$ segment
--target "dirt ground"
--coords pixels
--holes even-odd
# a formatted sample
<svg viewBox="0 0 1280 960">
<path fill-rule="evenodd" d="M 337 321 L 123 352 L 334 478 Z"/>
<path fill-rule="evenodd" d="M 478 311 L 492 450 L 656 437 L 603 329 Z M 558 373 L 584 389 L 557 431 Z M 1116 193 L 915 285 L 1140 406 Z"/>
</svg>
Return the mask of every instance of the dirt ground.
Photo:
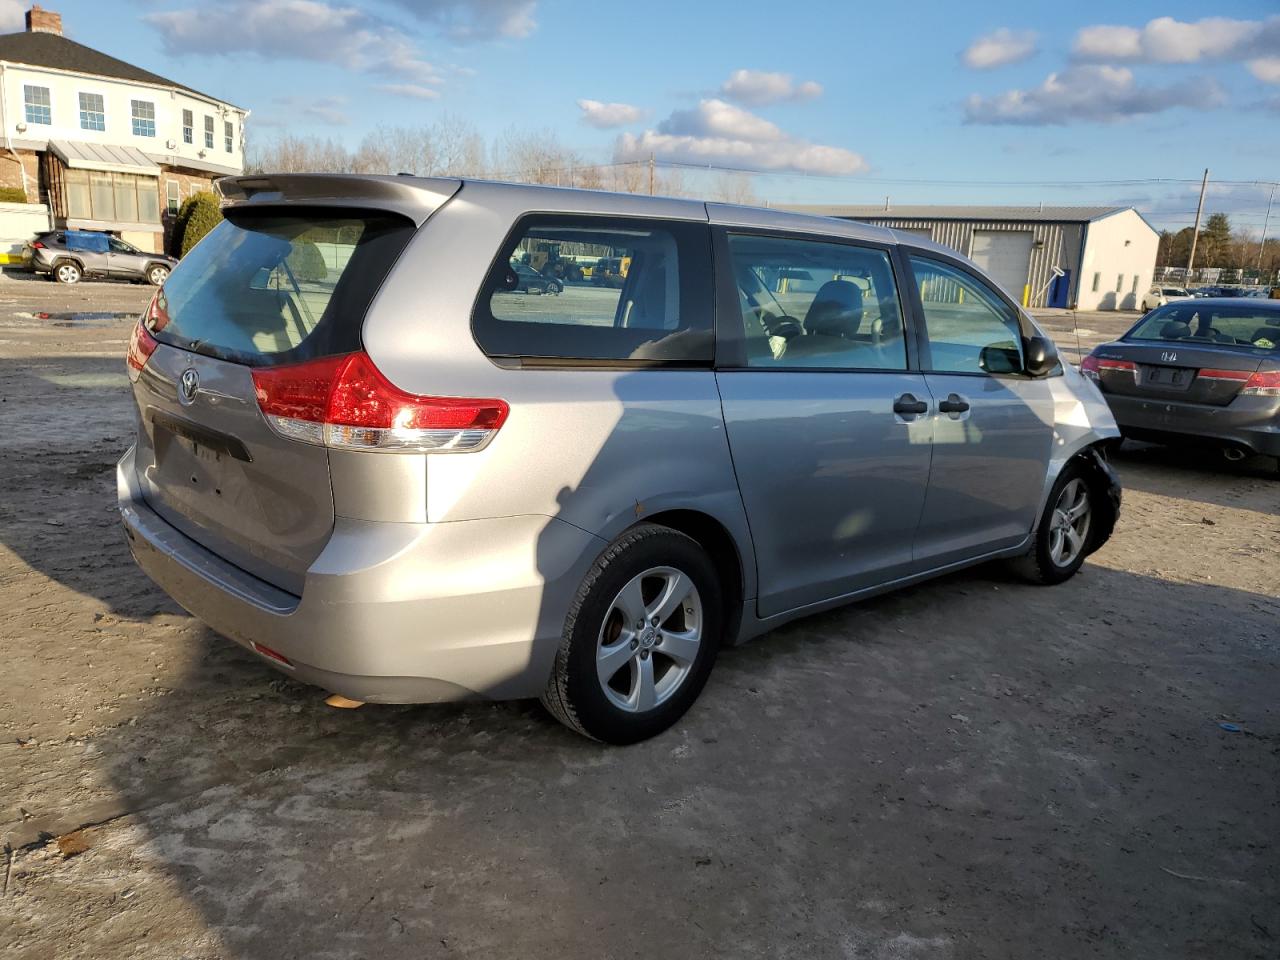
<svg viewBox="0 0 1280 960">
<path fill-rule="evenodd" d="M 669 733 L 632 749 L 605 749 L 567 732 L 531 703 L 330 710 L 319 692 L 284 679 L 178 610 L 132 566 L 115 514 L 113 466 L 133 429 L 122 360 L 130 318 L 32 317 L 31 313 L 138 312 L 146 289 L 90 283 L 71 290 L 4 276 L 0 288 L 0 816 L 6 849 L 0 905 L 0 956 L 7 958 L 436 958 L 625 957 L 838 958 L 1101 957 L 1274 958 L 1280 955 L 1280 483 L 1269 460 L 1233 464 L 1133 444 L 1117 456 L 1126 502 L 1114 539 L 1066 586 L 1035 589 L 987 567 L 795 624 L 722 656 L 698 705 Z M 1083 348 L 1122 329 L 1133 316 L 1080 317 Z M 1070 356 L 1076 344 L 1070 317 L 1046 320 Z"/>
</svg>

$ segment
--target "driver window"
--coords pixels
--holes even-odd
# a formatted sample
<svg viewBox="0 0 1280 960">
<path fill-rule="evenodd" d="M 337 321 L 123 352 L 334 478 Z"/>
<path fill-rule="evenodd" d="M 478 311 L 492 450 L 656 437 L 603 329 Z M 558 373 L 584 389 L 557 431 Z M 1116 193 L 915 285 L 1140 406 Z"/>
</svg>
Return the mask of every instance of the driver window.
<svg viewBox="0 0 1280 960">
<path fill-rule="evenodd" d="M 114 253 L 128 254 L 134 252 L 134 249 L 126 243 L 114 237 L 109 237 L 108 242 L 110 251 Z"/>
<path fill-rule="evenodd" d="M 743 322 L 747 367 L 867 370 L 906 370 L 906 355 L 903 320 L 889 256 L 882 250 L 838 243 L 731 234 L 729 244 Z"/>
<path fill-rule="evenodd" d="M 988 287 L 972 275 L 941 262 L 913 255 L 910 260 L 919 290 L 931 354 L 929 369 L 936 372 L 957 373 L 1017 373 L 1023 370 L 1020 326 L 1016 312 Z"/>
</svg>

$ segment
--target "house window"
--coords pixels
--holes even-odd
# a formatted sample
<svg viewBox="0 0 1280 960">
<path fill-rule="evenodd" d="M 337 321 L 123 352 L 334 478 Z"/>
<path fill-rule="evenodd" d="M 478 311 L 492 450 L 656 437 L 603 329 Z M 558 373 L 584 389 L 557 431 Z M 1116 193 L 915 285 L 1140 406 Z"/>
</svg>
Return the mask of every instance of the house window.
<svg viewBox="0 0 1280 960">
<path fill-rule="evenodd" d="M 229 153 L 233 152 L 234 127 L 231 121 L 224 121 L 224 150 Z"/>
<path fill-rule="evenodd" d="M 132 133 L 136 136 L 149 137 L 155 137 L 156 132 L 154 103 L 149 101 L 131 100 Z"/>
<path fill-rule="evenodd" d="M 158 224 L 160 219 L 158 182 L 156 178 L 127 174 L 68 169 L 65 174 L 67 205 L 66 216 L 71 219 Z"/>
<path fill-rule="evenodd" d="M 96 131 L 105 131 L 105 116 L 103 96 L 99 94 L 86 93 L 80 92 L 79 96 L 80 125 L 82 129 Z"/>
<path fill-rule="evenodd" d="M 181 186 L 179 182 L 175 180 L 168 180 L 166 183 L 166 190 L 167 212 L 170 216 L 176 216 L 180 210 L 181 200 Z"/>
<path fill-rule="evenodd" d="M 215 126 L 215 122 L 212 116 L 206 115 L 204 118 L 204 141 L 206 149 L 214 149 Z"/>
<path fill-rule="evenodd" d="M 1139 276 L 1134 274 L 1132 285 L 1132 293 L 1136 295 L 1138 289 L 1139 283 Z"/>
<path fill-rule="evenodd" d="M 49 88 L 40 86 L 24 85 L 25 116 L 27 124 L 34 124 L 51 125 L 51 104 Z"/>
<path fill-rule="evenodd" d="M 194 144 L 194 124 L 193 111 L 184 109 L 182 112 L 182 138 L 184 143 L 189 144 Z"/>
<path fill-rule="evenodd" d="M 1093 274 L 1092 285 L 1092 292 L 1098 292 L 1100 287 L 1100 279 L 1101 275 L 1099 271 Z"/>
</svg>

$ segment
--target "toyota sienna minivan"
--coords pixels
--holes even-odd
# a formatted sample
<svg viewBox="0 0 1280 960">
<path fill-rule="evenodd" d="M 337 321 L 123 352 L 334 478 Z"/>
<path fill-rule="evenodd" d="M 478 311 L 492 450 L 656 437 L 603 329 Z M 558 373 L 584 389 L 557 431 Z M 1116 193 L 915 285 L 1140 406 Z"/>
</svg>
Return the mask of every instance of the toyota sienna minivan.
<svg viewBox="0 0 1280 960">
<path fill-rule="evenodd" d="M 136 562 L 184 608 L 273 667 L 354 702 L 398 703 L 537 697 L 566 725 L 604 742 L 630 743 L 661 732 L 690 708 L 719 651 L 796 618 L 980 562 L 1009 558 L 1040 584 L 1065 581 L 1112 533 L 1120 489 L 1099 448 L 1119 435 L 1097 388 L 1064 363 L 1030 317 L 967 259 L 915 235 L 837 220 L 701 202 L 451 179 L 274 174 L 221 180 L 225 219 L 175 269 L 135 328 L 126 358 L 137 409 L 137 440 L 118 465 L 119 507 Z M 511 265 L 529 251 L 554 249 L 562 256 L 627 263 L 617 286 L 567 280 L 559 297 L 528 297 Z"/>
</svg>

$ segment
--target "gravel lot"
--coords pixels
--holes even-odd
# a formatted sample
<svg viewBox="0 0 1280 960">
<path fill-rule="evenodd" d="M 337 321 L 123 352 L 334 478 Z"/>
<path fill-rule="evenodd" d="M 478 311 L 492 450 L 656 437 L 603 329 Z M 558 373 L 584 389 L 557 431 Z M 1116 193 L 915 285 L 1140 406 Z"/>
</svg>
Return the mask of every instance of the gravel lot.
<svg viewBox="0 0 1280 960">
<path fill-rule="evenodd" d="M 115 516 L 113 467 L 133 428 L 121 358 L 132 319 L 32 316 L 38 313 L 138 313 L 148 289 L 98 283 L 68 289 L 4 275 L 0 284 L 0 624 L 6 694 L 0 702 L 0 830 L 8 844 L 0 905 L 0 956 L 17 958 L 690 957 L 774 958 L 1161 957 L 1280 957 L 1280 626 L 1280 483 L 1269 460 L 1234 465 L 1132 444 L 1116 458 L 1127 492 L 1116 536 L 1068 585 L 1038 590 L 987 567 L 792 625 L 722 657 L 698 706 L 669 733 L 632 749 L 602 749 L 564 730 L 532 703 L 329 710 L 319 692 L 282 678 L 179 611 L 132 566 Z M 1079 317 L 1083 349 L 1129 325 L 1132 315 Z M 1077 346 L 1070 316 L 1045 319 L 1069 357 Z"/>
</svg>

